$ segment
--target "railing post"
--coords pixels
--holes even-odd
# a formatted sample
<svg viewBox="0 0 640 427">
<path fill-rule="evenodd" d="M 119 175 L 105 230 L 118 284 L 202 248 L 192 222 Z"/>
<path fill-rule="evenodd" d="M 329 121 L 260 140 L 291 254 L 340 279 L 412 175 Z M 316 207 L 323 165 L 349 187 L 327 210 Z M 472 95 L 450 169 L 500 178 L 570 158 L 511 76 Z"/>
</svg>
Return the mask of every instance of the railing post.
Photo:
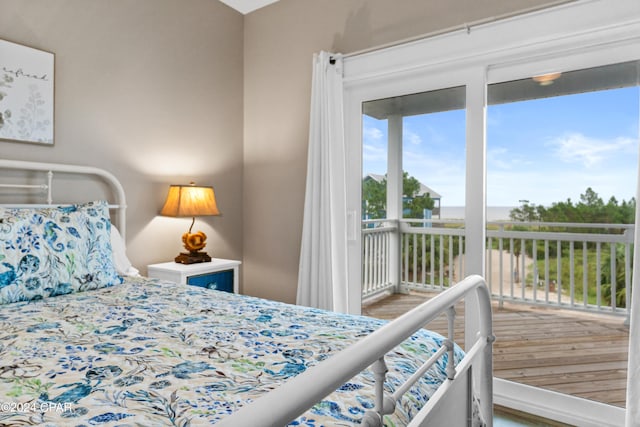
<svg viewBox="0 0 640 427">
<path fill-rule="evenodd" d="M 373 371 L 375 382 L 374 386 L 375 390 L 375 411 L 367 411 L 364 416 L 360 424 L 367 427 L 379 427 L 383 425 L 383 416 L 387 414 L 392 413 L 396 406 L 389 403 L 393 402 L 385 398 L 384 386 L 388 369 L 383 356 L 373 363 L 371 367 Z"/>
<path fill-rule="evenodd" d="M 631 305 L 632 279 L 632 263 L 631 246 L 634 238 L 633 233 L 630 233 L 630 230 L 625 230 L 624 233 L 626 242 L 624 246 L 625 252 L 625 302 L 626 312 L 624 324 L 628 327 L 630 325 Z"/>
<path fill-rule="evenodd" d="M 448 359 L 446 371 L 447 373 L 447 378 L 452 381 L 455 378 L 456 372 L 454 360 L 454 347 L 453 343 L 455 342 L 455 321 L 456 311 L 454 306 L 452 306 L 446 312 L 447 316 L 448 330 L 448 337 L 445 342 L 448 352 Z"/>
<path fill-rule="evenodd" d="M 388 117 L 388 162 L 387 185 L 387 220 L 394 221 L 398 231 L 391 236 L 390 247 L 390 278 L 395 287 L 395 292 L 401 292 L 401 273 L 402 233 L 400 229 L 401 225 L 399 221 L 402 217 L 402 210 L 403 202 L 402 198 L 403 186 L 402 147 L 403 119 L 402 115 L 392 115 Z"/>
<path fill-rule="evenodd" d="M 398 222 L 396 231 L 390 235 L 389 244 L 389 278 L 394 287 L 395 292 L 400 292 L 401 276 L 401 258 L 402 250 L 400 225 Z"/>
</svg>

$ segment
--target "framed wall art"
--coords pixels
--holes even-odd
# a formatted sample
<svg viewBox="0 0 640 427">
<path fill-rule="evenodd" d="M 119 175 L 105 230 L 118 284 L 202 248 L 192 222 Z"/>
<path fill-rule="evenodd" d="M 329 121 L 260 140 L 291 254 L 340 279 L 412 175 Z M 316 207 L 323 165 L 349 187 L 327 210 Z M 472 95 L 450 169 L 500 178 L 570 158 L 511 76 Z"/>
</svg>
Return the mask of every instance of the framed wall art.
<svg viewBox="0 0 640 427">
<path fill-rule="evenodd" d="M 0 39 L 0 141 L 26 142 L 53 145 L 54 141 L 54 54 Z"/>
</svg>

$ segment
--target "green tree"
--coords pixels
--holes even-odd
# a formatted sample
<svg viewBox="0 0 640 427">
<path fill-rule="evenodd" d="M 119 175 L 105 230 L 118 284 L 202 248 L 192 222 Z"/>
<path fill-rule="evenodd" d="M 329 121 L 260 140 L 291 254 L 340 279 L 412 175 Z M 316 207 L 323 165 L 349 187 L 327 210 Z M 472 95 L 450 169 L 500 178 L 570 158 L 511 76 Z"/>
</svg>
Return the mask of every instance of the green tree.
<svg viewBox="0 0 640 427">
<path fill-rule="evenodd" d="M 602 232 L 602 228 L 589 228 L 588 224 L 598 223 L 603 224 L 631 224 L 635 222 L 635 199 L 619 203 L 615 197 L 611 197 L 607 203 L 589 186 L 584 193 L 580 195 L 579 202 L 575 204 L 569 199 L 563 202 L 555 202 L 548 209 L 540 205 L 534 205 L 525 200 L 522 206 L 510 210 L 510 217 L 511 221 L 554 223 L 568 222 L 573 223 L 584 223 L 586 228 L 571 228 L 572 232 L 590 233 L 591 232 L 598 233 Z M 557 226 L 542 226 L 538 224 L 536 228 L 555 232 L 567 231 L 565 227 Z M 527 256 L 533 256 L 533 246 L 531 240 L 526 240 L 524 249 Z M 531 226 L 527 224 L 511 226 L 514 231 L 526 231 L 531 230 Z M 557 246 L 553 245 L 548 249 L 550 257 L 563 256 L 557 253 Z M 545 256 L 543 245 L 538 245 L 537 250 L 538 258 Z M 514 255 L 518 258 L 520 254 L 520 244 L 514 250 Z M 622 233 L 620 229 L 612 229 L 610 233 Z M 594 243 L 590 243 L 588 247 L 593 247 Z"/>
<path fill-rule="evenodd" d="M 557 202 L 548 207 L 526 205 L 513 209 L 510 213 L 510 218 L 515 221 L 529 222 L 531 217 L 544 223 L 585 223 L 584 228 L 571 228 L 570 231 L 576 233 L 603 233 L 602 228 L 589 228 L 589 223 L 610 224 L 633 224 L 635 220 L 636 199 L 620 202 L 613 196 L 606 203 L 590 186 L 580 197 L 576 204 L 569 199 L 563 202 Z M 626 302 L 626 292 L 624 287 L 626 270 L 624 263 L 625 257 L 623 244 L 615 247 L 615 271 L 611 271 L 611 257 L 609 248 L 601 248 L 605 255 L 601 265 L 602 303 L 609 304 L 614 297 L 617 307 L 624 307 Z M 571 280 L 569 260 L 570 244 L 564 243 L 560 245 L 549 245 L 548 252 L 550 263 L 549 280 L 561 281 L 565 292 Z M 595 243 L 588 243 L 588 272 L 582 272 L 581 251 L 576 252 L 575 269 L 576 281 L 581 282 L 584 273 L 591 277 L 595 277 Z M 544 268 L 544 261 L 540 261 L 546 256 L 543 245 L 537 245 L 537 257 L 539 264 L 539 274 Z M 559 225 L 549 226 L 537 224 L 536 229 L 541 228 L 547 231 L 568 231 Z M 529 257 L 533 256 L 533 245 L 531 240 L 526 240 L 524 250 Z M 589 298 L 595 301 L 596 289 L 595 284 L 589 284 Z M 532 230 L 528 224 L 513 225 L 513 230 Z M 557 273 L 554 258 L 559 258 L 562 263 L 562 274 Z M 520 244 L 514 246 L 516 258 L 520 255 Z M 611 295 L 613 279 L 617 285 L 615 295 Z M 623 233 L 621 229 L 609 229 L 608 233 Z"/>
<path fill-rule="evenodd" d="M 407 172 L 403 172 L 403 202 L 404 218 L 423 218 L 424 212 L 426 210 L 433 210 L 435 203 L 428 193 L 426 194 L 420 195 L 421 184 L 416 178 L 409 176 Z"/>
<path fill-rule="evenodd" d="M 425 209 L 433 209 L 435 203 L 429 194 L 420 195 L 420 181 L 404 172 L 403 175 L 403 202 L 404 218 L 422 218 Z M 387 181 L 386 176 L 380 181 L 373 179 L 364 179 L 362 188 L 363 210 L 368 219 L 377 219 L 386 217 L 386 195 Z"/>
<path fill-rule="evenodd" d="M 386 214 L 386 182 L 379 182 L 374 179 L 367 179 L 363 181 L 362 191 L 363 205 L 363 213 L 367 219 L 376 219 L 385 218 Z"/>
<path fill-rule="evenodd" d="M 580 195 L 580 201 L 575 204 L 569 199 L 563 202 L 555 202 L 548 209 L 542 206 L 526 203 L 510 211 L 510 219 L 514 221 L 533 222 L 533 221 L 552 222 L 593 223 L 630 224 L 635 223 L 635 215 L 636 203 L 635 199 L 619 202 L 615 197 L 611 197 L 605 205 L 603 199 L 589 186 L 584 193 Z"/>
<path fill-rule="evenodd" d="M 610 251 L 608 251 L 603 261 L 601 271 L 602 295 L 603 299 L 606 304 L 611 304 L 611 296 L 612 286 L 614 278 L 616 283 L 616 294 L 615 298 L 617 307 L 626 307 L 626 290 L 624 286 L 626 273 L 624 261 L 625 259 L 624 247 L 621 245 L 617 245 L 615 249 L 615 275 L 612 275 L 611 264 L 611 258 Z M 630 253 L 631 259 L 633 259 L 633 253 Z"/>
<path fill-rule="evenodd" d="M 553 222 L 579 222 L 579 219 L 576 217 L 577 213 L 575 208 L 571 199 L 567 199 L 566 201 L 562 202 L 553 203 L 550 208 L 542 208 L 542 216 L 546 221 Z"/>
<path fill-rule="evenodd" d="M 541 217 L 541 210 L 542 206 L 538 206 L 531 204 L 530 205 L 528 201 L 524 201 L 521 207 L 515 208 L 511 210 L 509 216 L 512 221 L 516 221 L 529 222 L 540 221 Z"/>
</svg>

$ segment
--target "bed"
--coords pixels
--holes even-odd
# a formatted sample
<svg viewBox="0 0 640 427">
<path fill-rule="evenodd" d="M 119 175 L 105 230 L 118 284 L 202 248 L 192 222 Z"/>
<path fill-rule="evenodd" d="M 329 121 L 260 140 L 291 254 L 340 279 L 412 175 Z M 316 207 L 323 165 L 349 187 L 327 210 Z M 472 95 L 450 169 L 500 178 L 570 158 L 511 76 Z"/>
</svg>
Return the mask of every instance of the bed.
<svg viewBox="0 0 640 427">
<path fill-rule="evenodd" d="M 0 171 L 11 171 L 1 197 L 17 198 L 21 203 L 1 203 L 0 218 L 0 425 L 89 426 L 193 426 L 197 425 L 244 426 L 452 425 L 492 425 L 491 309 L 489 293 L 481 277 L 472 276 L 393 322 L 337 313 L 142 277 L 128 262 L 124 249 L 126 199 L 121 183 L 108 172 L 98 168 L 4 160 L 0 160 Z M 103 199 L 71 204 L 56 204 L 51 198 L 54 175 L 89 175 L 107 183 L 112 201 Z M 464 352 L 452 341 L 455 303 L 469 294 L 478 302 L 478 340 Z M 449 317 L 450 335 L 447 339 L 422 327 L 444 312 Z M 45 203 L 32 203 L 32 197 L 15 197 L 15 191 L 45 193 Z"/>
</svg>

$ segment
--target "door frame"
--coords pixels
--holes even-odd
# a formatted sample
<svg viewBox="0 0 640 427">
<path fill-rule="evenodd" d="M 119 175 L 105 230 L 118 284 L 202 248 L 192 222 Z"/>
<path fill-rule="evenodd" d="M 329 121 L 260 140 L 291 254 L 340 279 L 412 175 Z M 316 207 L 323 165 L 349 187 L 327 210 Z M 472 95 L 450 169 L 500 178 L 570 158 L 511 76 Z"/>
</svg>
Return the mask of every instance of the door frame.
<svg viewBox="0 0 640 427">
<path fill-rule="evenodd" d="M 349 219 L 348 248 L 348 307 L 350 313 L 359 313 L 361 306 L 361 235 L 360 231 L 362 166 L 362 102 L 455 86 L 466 86 L 467 100 L 466 109 L 467 155 L 465 223 L 467 250 L 466 274 L 484 274 L 486 215 L 486 158 L 485 123 L 486 89 L 488 84 L 558 71 L 566 71 L 640 59 L 640 3 L 636 0 L 616 0 L 615 9 L 608 0 L 586 0 L 570 3 L 491 23 L 463 29 L 391 47 L 344 57 L 344 108 L 347 164 L 354 165 L 347 172 L 347 215 Z M 527 412 L 531 412 L 564 422 L 586 426 L 617 425 L 624 423 L 624 409 L 564 395 L 559 400 L 552 392 L 507 381 L 496 379 L 495 396 L 496 403 Z M 475 336 L 473 325 L 466 324 L 465 336 Z M 634 274 L 640 274 L 640 266 L 634 264 Z M 514 399 L 518 395 L 527 395 L 527 399 Z"/>
</svg>

